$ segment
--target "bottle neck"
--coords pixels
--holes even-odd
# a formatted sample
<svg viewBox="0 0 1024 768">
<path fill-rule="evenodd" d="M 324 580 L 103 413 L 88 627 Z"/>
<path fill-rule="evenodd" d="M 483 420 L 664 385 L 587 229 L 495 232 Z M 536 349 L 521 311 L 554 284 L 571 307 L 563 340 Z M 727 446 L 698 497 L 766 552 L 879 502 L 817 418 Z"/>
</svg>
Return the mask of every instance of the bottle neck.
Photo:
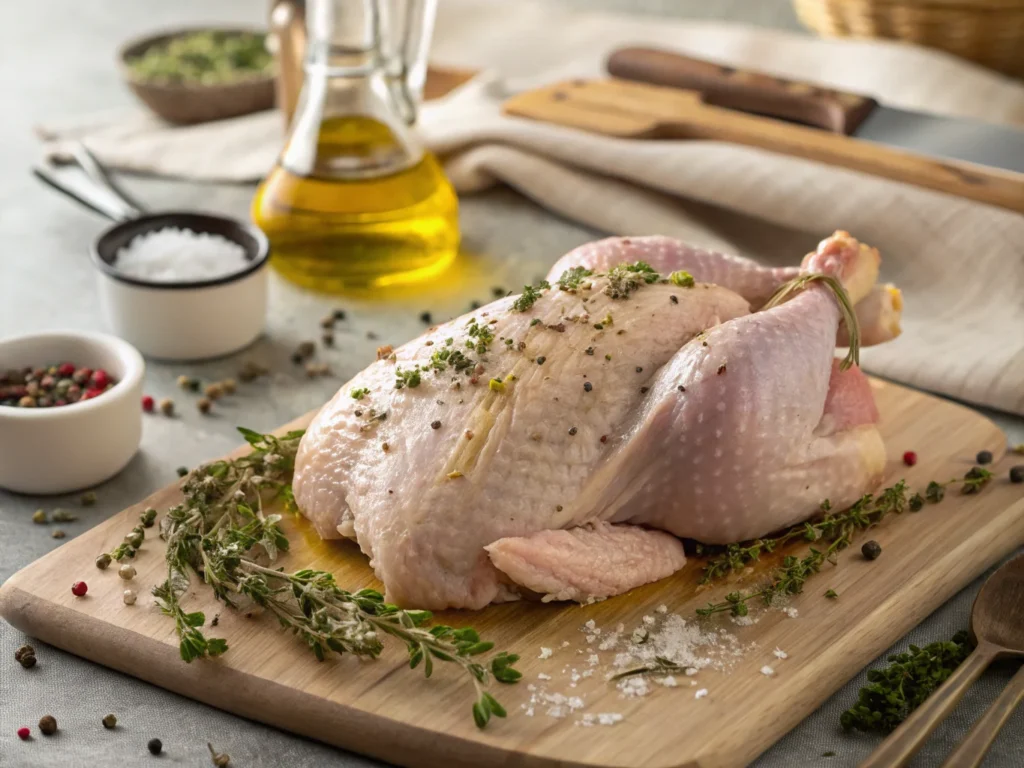
<svg viewBox="0 0 1024 768">
<path fill-rule="evenodd" d="M 330 178 L 369 178 L 398 172 L 418 162 L 425 152 L 410 129 L 415 117 L 414 102 L 407 89 L 404 73 L 387 54 L 386 31 L 381 14 L 382 0 L 310 0 L 307 16 L 308 33 L 304 66 L 305 78 L 296 113 L 281 161 L 289 170 L 300 175 Z"/>
</svg>

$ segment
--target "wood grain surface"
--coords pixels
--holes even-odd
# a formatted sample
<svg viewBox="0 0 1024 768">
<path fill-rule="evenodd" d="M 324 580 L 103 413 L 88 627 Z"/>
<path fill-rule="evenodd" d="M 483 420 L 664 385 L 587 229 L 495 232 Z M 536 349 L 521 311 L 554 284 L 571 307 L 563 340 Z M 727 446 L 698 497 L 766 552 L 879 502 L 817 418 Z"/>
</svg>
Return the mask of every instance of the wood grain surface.
<svg viewBox="0 0 1024 768">
<path fill-rule="evenodd" d="M 931 158 L 830 132 L 752 115 L 704 103 L 699 92 L 613 79 L 568 81 L 517 94 L 504 103 L 506 113 L 623 138 L 650 139 L 707 139 L 752 146 L 785 155 L 803 158 L 938 191 L 1024 213 L 1024 175 L 974 164 Z"/>
<path fill-rule="evenodd" d="M 576 689 L 552 688 L 584 699 L 583 713 L 620 712 L 625 720 L 613 726 L 577 727 L 572 717 L 525 716 L 522 710 L 541 672 L 562 681 L 561 671 L 592 652 L 579 628 L 591 618 L 600 626 L 635 626 L 660 603 L 686 618 L 707 601 L 757 583 L 773 563 L 766 560 L 729 583 L 698 589 L 701 561 L 695 558 L 673 577 L 592 606 L 520 602 L 493 606 L 477 613 L 453 612 L 438 617 L 454 625 L 472 624 L 501 648 L 522 654 L 523 682 L 495 690 L 510 716 L 478 732 L 470 718 L 471 693 L 459 672 L 438 667 L 430 681 L 406 668 L 404 649 L 391 646 L 377 662 L 345 657 L 320 663 L 293 637 L 279 630 L 270 617 L 246 615 L 219 607 L 203 588 L 191 590 L 184 607 L 221 615 L 215 634 L 227 639 L 231 648 L 222 658 L 183 664 L 172 625 L 154 609 L 145 591 L 165 576 L 161 542 L 150 534 L 136 560 L 138 605 L 125 607 L 120 596 L 126 585 L 113 568 L 101 573 L 92 561 L 121 541 L 145 506 L 164 508 L 179 499 L 176 487 L 166 488 L 29 565 L 0 588 L 0 614 L 23 632 L 83 657 L 223 709 L 320 740 L 406 766 L 737 766 L 747 763 L 795 725 L 878 654 L 990 565 L 1024 542 L 1024 494 L 1005 479 L 1005 467 L 987 489 L 971 497 L 951 491 L 943 503 L 887 520 L 869 534 L 883 546 L 881 558 L 868 563 L 855 547 L 840 554 L 838 567 L 827 566 L 791 604 L 798 616 L 756 608 L 757 624 L 740 627 L 724 617 L 714 619 L 746 645 L 754 644 L 727 673 L 703 669 L 695 678 L 710 694 L 697 700 L 691 687 L 659 688 L 643 698 L 625 699 L 600 673 L 581 681 Z M 978 450 L 990 449 L 999 461 L 1005 450 L 1005 437 L 990 421 L 964 407 L 873 379 L 890 460 L 887 483 L 903 478 L 920 490 L 931 480 L 963 475 Z M 348 589 L 376 583 L 354 543 L 322 543 L 302 520 L 287 521 L 293 551 L 281 562 L 287 569 L 308 566 L 331 569 Z M 78 579 L 88 580 L 89 595 L 75 599 L 69 588 Z M 906 449 L 918 452 L 919 464 L 909 469 L 899 460 Z M 538 658 L 541 645 L 555 650 L 550 659 Z M 776 668 L 774 677 L 759 673 L 765 663 Z M 604 653 L 599 672 L 610 667 L 611 653 Z M 822 597 L 829 587 L 840 594 L 838 601 Z M 797 544 L 784 553 L 803 554 L 807 545 Z M 772 656 L 776 646 L 789 654 L 785 661 Z M 309 423 L 309 414 L 288 427 Z"/>
</svg>

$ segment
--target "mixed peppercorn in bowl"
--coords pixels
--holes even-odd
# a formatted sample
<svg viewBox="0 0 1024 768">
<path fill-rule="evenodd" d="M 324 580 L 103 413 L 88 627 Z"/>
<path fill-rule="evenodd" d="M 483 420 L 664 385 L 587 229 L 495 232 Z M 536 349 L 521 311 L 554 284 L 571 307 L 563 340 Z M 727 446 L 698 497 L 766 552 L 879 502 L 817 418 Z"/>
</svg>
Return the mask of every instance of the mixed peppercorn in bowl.
<svg viewBox="0 0 1024 768">
<path fill-rule="evenodd" d="M 72 492 L 97 485 L 123 469 L 139 449 L 142 427 L 141 399 L 144 368 L 143 357 L 132 345 L 111 335 L 78 331 L 53 331 L 0 340 L 0 488 L 21 493 L 52 494 Z"/>
</svg>

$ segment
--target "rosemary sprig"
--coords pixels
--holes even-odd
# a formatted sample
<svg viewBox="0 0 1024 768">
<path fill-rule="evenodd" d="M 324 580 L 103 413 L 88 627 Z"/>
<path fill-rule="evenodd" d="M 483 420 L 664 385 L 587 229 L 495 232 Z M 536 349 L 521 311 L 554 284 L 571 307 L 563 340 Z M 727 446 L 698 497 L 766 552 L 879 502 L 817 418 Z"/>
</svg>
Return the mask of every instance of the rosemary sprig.
<svg viewBox="0 0 1024 768">
<path fill-rule="evenodd" d="M 160 609 L 175 621 L 181 657 L 186 661 L 222 654 L 229 648 L 225 639 L 206 637 L 200 628 L 206 623 L 203 612 L 186 613 L 179 601 L 189 587 L 191 573 L 199 576 L 227 606 L 236 607 L 243 598 L 275 615 L 282 627 L 296 634 L 321 661 L 331 652 L 375 658 L 384 650 L 383 638 L 388 635 L 406 644 L 411 669 L 422 664 L 427 678 L 431 675 L 434 661 L 453 663 L 471 676 L 476 696 L 472 710 L 474 721 L 482 729 L 492 716 L 505 717 L 506 711 L 487 689 L 491 678 L 502 683 L 515 683 L 522 675 L 513 667 L 519 656 L 502 652 L 491 657 L 489 667 L 477 660 L 493 648 L 493 643 L 482 640 L 474 629 L 442 625 L 426 626 L 433 614 L 422 610 L 405 610 L 384 602 L 384 596 L 372 588 L 350 592 L 339 587 L 329 572 L 305 569 L 290 573 L 267 566 L 290 544 L 279 525 L 280 515 L 265 513 L 265 506 L 277 498 L 294 510 L 290 480 L 301 432 L 291 432 L 280 438 L 240 429 L 253 449 L 248 455 L 235 459 L 218 461 L 192 471 L 183 483 L 184 502 L 170 509 L 161 522 L 161 535 L 166 541 L 167 579 L 152 590 Z"/>
</svg>

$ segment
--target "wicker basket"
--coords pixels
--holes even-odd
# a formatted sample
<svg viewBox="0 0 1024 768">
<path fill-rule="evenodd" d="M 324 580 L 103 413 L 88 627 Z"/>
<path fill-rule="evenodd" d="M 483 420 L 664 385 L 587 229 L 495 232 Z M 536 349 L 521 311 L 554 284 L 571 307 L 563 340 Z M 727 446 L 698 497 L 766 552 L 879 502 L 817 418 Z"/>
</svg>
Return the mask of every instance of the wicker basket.
<svg viewBox="0 0 1024 768">
<path fill-rule="evenodd" d="M 793 0 L 795 10 L 802 23 L 823 36 L 895 39 L 942 50 L 1014 77 L 1024 79 L 1024 0 Z"/>
</svg>

